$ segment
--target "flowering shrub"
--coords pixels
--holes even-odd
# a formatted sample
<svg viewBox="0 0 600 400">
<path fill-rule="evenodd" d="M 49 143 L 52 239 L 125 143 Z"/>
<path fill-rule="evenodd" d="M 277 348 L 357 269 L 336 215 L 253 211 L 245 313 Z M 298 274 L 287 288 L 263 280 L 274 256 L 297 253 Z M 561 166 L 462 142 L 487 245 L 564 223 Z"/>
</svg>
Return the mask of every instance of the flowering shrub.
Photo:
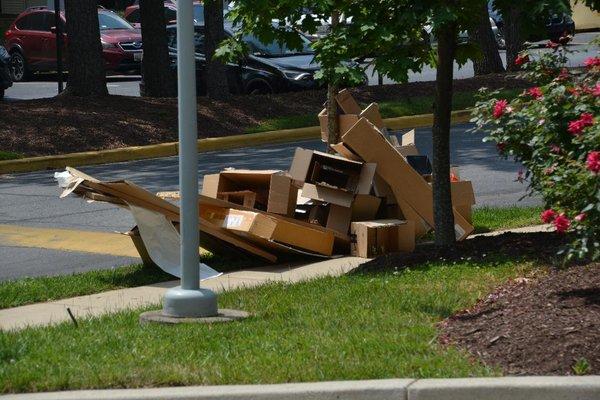
<svg viewBox="0 0 600 400">
<path fill-rule="evenodd" d="M 485 141 L 494 141 L 500 154 L 505 157 L 511 157 L 523 163 L 527 170 L 525 177 L 529 182 L 529 191 L 541 194 L 546 206 L 540 217 L 542 222 L 553 224 L 559 234 L 570 232 L 573 239 L 567 249 L 561 249 L 569 258 L 591 256 L 594 260 L 600 257 L 600 57 L 592 57 L 585 62 L 585 71 L 576 73 L 565 68 L 567 50 L 554 42 L 547 47 L 554 51 L 535 58 L 525 52 L 518 57 L 525 78 L 536 85 L 526 90 L 514 100 L 497 99 L 498 93 L 482 89 L 482 100 L 478 102 L 474 110 L 472 122 L 476 123 L 478 129 L 488 133 Z"/>
</svg>

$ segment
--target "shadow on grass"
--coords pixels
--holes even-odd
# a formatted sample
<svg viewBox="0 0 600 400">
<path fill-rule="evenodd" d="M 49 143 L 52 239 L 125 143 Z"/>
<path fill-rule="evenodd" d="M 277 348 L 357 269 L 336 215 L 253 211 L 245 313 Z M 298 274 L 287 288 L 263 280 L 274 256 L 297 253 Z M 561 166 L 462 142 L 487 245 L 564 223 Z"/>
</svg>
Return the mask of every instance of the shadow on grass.
<svg viewBox="0 0 600 400">
<path fill-rule="evenodd" d="M 428 268 L 428 263 L 439 262 L 449 263 L 469 261 L 475 263 L 484 262 L 488 263 L 512 261 L 517 262 L 533 261 L 541 265 L 558 266 L 564 264 L 564 258 L 557 255 L 558 250 L 562 248 L 569 241 L 569 237 L 551 232 L 525 233 L 514 233 L 510 232 L 495 236 L 481 236 L 457 243 L 454 248 L 446 249 L 437 248 L 433 243 L 421 243 L 412 254 L 390 254 L 379 257 L 362 265 L 352 273 L 358 274 L 365 273 L 372 273 L 391 272 L 410 267 Z M 584 263 L 588 260 L 582 260 L 574 263 Z"/>
</svg>

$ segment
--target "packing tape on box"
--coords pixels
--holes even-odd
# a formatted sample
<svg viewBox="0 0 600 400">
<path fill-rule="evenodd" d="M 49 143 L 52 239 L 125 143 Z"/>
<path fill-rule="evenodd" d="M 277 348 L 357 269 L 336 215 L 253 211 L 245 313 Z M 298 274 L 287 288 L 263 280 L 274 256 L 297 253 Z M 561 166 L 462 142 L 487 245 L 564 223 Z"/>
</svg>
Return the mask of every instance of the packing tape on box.
<svg viewBox="0 0 600 400">
<path fill-rule="evenodd" d="M 180 235 L 171 222 L 162 214 L 129 204 L 129 208 L 136 222 L 141 237 L 152 261 L 164 271 L 181 279 L 180 252 Z M 200 281 L 217 277 L 223 274 L 202 263 L 199 263 Z"/>
</svg>

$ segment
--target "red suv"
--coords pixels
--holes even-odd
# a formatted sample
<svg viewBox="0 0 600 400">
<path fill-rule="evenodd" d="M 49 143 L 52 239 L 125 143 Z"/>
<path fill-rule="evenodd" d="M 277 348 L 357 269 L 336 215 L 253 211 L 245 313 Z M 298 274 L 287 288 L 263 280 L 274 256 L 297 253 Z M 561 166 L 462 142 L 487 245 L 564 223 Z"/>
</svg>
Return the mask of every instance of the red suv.
<svg viewBox="0 0 600 400">
<path fill-rule="evenodd" d="M 17 17 L 5 34 L 5 45 L 11 56 L 11 71 L 14 81 L 22 81 L 28 79 L 33 73 L 56 71 L 56 41 L 55 12 L 45 7 L 34 7 L 28 9 Z M 102 47 L 106 71 L 120 72 L 140 71 L 142 55 L 142 40 L 141 33 L 112 11 L 99 9 L 98 14 Z M 65 25 L 64 13 L 61 12 L 61 31 L 66 32 Z M 65 34 L 65 42 L 68 48 L 68 39 Z"/>
</svg>

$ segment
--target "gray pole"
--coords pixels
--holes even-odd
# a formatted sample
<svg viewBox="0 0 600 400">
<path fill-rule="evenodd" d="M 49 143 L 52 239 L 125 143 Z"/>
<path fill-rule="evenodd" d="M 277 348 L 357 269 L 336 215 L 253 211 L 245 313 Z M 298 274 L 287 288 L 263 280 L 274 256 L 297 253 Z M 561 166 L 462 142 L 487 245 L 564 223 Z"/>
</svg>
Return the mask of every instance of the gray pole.
<svg viewBox="0 0 600 400">
<path fill-rule="evenodd" d="M 199 230 L 198 191 L 197 116 L 196 79 L 194 32 L 194 23 L 193 0 L 178 0 L 177 5 L 177 42 L 178 82 L 179 156 L 179 178 L 181 198 L 181 218 L 180 222 L 181 246 L 180 250 L 181 272 L 181 286 L 169 290 L 165 295 L 163 306 L 163 315 L 175 317 L 197 317 L 214 316 L 218 314 L 216 296 L 211 290 L 199 288 Z"/>
</svg>

